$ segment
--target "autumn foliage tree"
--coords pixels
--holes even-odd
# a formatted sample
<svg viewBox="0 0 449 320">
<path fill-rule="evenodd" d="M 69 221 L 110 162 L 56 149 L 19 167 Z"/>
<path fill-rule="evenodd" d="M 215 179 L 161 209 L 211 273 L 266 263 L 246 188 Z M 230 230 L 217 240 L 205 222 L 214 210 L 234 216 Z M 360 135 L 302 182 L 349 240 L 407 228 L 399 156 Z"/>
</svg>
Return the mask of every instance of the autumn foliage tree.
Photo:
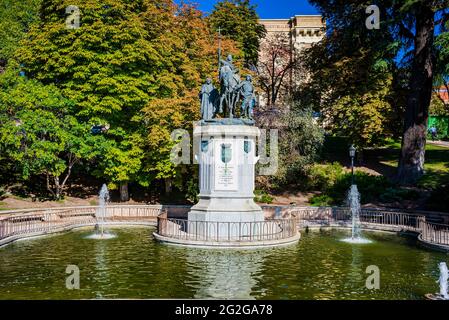
<svg viewBox="0 0 449 320">
<path fill-rule="evenodd" d="M 166 189 L 170 190 L 172 183 L 183 189 L 184 184 L 183 177 L 190 176 L 184 171 L 188 170 L 186 166 L 176 166 L 170 159 L 170 153 L 175 143 L 171 138 L 171 133 L 177 129 L 185 129 L 192 131 L 193 121 L 200 119 L 198 89 L 208 76 L 214 79 L 218 79 L 218 70 L 217 55 L 218 41 L 217 34 L 208 27 L 202 13 L 194 7 L 185 4 L 181 6 L 166 6 L 165 17 L 161 17 L 164 22 L 163 28 L 167 31 L 157 40 L 164 48 L 160 63 L 164 65 L 164 71 L 157 83 L 159 87 L 151 98 L 148 104 L 142 109 L 148 129 L 148 136 L 146 142 L 147 151 L 143 171 L 150 177 L 146 180 L 157 179 L 163 179 L 166 183 Z M 224 52 L 235 54 L 240 53 L 232 40 L 224 39 L 221 44 Z"/>
<path fill-rule="evenodd" d="M 216 77 L 216 34 L 210 30 L 201 13 L 193 6 L 176 4 L 171 0 L 142 0 L 136 1 L 114 0 L 101 1 L 97 0 L 76 1 L 60 0 L 44 0 L 40 9 L 40 22 L 31 28 L 15 55 L 18 63 L 22 64 L 27 77 L 59 89 L 63 96 L 73 102 L 72 114 L 82 125 L 90 127 L 98 126 L 105 129 L 100 135 L 104 138 L 95 145 L 96 156 L 92 160 L 93 174 L 107 182 L 110 188 L 120 188 L 122 201 L 128 199 L 127 186 L 129 182 L 136 182 L 143 186 L 148 186 L 155 180 L 183 180 L 178 170 L 170 161 L 170 152 L 173 142 L 170 138 L 171 130 L 179 128 L 191 128 L 193 120 L 199 119 L 198 89 L 206 76 Z M 68 6 L 78 6 L 80 14 L 80 28 L 68 28 L 66 24 Z M 232 40 L 223 40 L 223 49 L 231 53 L 239 53 Z"/>
</svg>

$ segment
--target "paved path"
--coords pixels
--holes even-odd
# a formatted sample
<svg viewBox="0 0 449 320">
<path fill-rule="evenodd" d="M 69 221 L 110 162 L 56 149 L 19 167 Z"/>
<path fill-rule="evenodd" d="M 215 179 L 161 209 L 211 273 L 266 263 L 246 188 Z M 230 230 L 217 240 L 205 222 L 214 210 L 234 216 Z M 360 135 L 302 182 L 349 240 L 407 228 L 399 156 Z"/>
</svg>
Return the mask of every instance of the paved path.
<svg viewBox="0 0 449 320">
<path fill-rule="evenodd" d="M 436 141 L 428 140 L 426 141 L 430 144 L 432 144 L 440 146 L 449 148 L 449 141 Z"/>
</svg>

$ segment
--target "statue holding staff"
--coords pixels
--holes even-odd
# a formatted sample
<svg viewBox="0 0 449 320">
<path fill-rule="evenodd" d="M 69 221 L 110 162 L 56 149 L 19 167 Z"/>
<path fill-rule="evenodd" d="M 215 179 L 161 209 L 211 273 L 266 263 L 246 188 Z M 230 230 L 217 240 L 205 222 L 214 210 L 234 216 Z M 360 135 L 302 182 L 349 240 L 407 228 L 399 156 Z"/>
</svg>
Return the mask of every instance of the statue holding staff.
<svg viewBox="0 0 449 320">
<path fill-rule="evenodd" d="M 254 107 L 256 103 L 254 86 L 250 75 L 246 76 L 244 81 L 241 80 L 238 68 L 234 64 L 233 57 L 230 53 L 225 59 L 221 59 L 221 30 L 219 29 L 218 65 L 219 83 L 219 90 L 216 89 L 212 82 L 212 78 L 207 78 L 206 82 L 202 85 L 200 94 L 201 106 L 201 116 L 204 121 L 215 122 L 224 122 L 221 120 L 213 120 L 218 113 L 227 123 L 254 123 L 252 113 Z M 246 120 L 231 120 L 235 117 L 237 105 L 240 109 L 240 118 L 246 118 Z"/>
<path fill-rule="evenodd" d="M 215 111 L 215 107 L 218 96 L 218 91 L 214 86 L 211 78 L 207 78 L 206 83 L 202 86 L 200 94 L 201 104 L 201 116 L 203 120 L 209 120 L 213 119 Z"/>
</svg>

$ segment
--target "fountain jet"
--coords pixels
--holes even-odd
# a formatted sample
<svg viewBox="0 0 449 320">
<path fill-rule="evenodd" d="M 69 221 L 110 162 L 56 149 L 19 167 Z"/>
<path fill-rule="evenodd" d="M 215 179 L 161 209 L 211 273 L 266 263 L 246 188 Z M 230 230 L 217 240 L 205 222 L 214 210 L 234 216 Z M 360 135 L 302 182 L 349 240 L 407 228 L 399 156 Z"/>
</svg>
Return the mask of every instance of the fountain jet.
<svg viewBox="0 0 449 320">
<path fill-rule="evenodd" d="M 348 192 L 347 200 L 349 208 L 350 208 L 352 220 L 351 237 L 352 240 L 356 240 L 361 238 L 360 233 L 360 195 L 358 191 L 357 185 L 353 184 L 350 188 Z"/>
<path fill-rule="evenodd" d="M 99 194 L 99 208 L 96 212 L 97 224 L 100 231 L 102 238 L 104 235 L 104 224 L 106 213 L 106 205 L 109 200 L 109 192 L 106 185 L 107 184 L 103 184 Z"/>
<path fill-rule="evenodd" d="M 445 262 L 440 262 L 439 265 L 440 275 L 439 280 L 440 290 L 440 294 L 443 299 L 447 300 L 449 299 L 448 290 L 448 283 L 449 271 L 447 266 Z"/>
<path fill-rule="evenodd" d="M 106 214 L 106 207 L 109 200 L 109 192 L 106 184 L 103 184 L 101 189 L 99 193 L 99 206 L 95 213 L 95 215 L 97 222 L 95 227 L 96 233 L 88 237 L 94 239 L 107 239 L 114 238 L 115 235 L 108 233 L 104 231 L 104 227 Z"/>
<path fill-rule="evenodd" d="M 449 272 L 446 262 L 440 262 L 439 265 L 439 269 L 440 273 L 439 280 L 436 282 L 439 282 L 439 286 L 440 290 L 439 293 L 433 294 L 426 294 L 425 297 L 430 300 L 449 300 L 448 288 L 448 284 Z"/>
<path fill-rule="evenodd" d="M 351 238 L 347 238 L 342 241 L 353 243 L 370 243 L 371 241 L 367 239 L 361 238 L 360 223 L 360 213 L 361 209 L 360 200 L 360 194 L 356 184 L 352 184 L 347 194 L 347 199 L 346 201 L 351 213 L 352 224 L 351 229 Z"/>
</svg>

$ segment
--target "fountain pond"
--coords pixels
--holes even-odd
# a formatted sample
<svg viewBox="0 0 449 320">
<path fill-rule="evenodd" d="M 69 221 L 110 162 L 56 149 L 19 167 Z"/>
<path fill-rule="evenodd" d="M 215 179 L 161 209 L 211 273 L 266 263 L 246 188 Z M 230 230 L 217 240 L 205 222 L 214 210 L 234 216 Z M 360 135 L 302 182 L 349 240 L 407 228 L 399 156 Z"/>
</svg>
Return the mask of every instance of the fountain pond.
<svg viewBox="0 0 449 320">
<path fill-rule="evenodd" d="M 15 242 L 0 249 L 0 299 L 76 299 L 117 298 L 229 298 L 252 299 L 424 299 L 427 293 L 438 292 L 439 262 L 447 260 L 447 254 L 419 248 L 413 239 L 386 233 L 364 232 L 364 236 L 372 242 L 362 246 L 343 242 L 340 239 L 350 236 L 347 230 L 326 230 L 303 232 L 301 242 L 286 247 L 239 251 L 173 247 L 159 243 L 151 237 L 154 227 L 114 228 L 115 238 L 105 241 L 92 241 L 85 238 L 93 232 L 91 227 L 57 235 Z M 77 265 L 80 271 L 80 290 L 68 290 L 65 285 L 67 275 L 65 271 L 68 265 Z M 378 265 L 380 272 L 380 290 L 366 289 L 367 266 Z"/>
</svg>

